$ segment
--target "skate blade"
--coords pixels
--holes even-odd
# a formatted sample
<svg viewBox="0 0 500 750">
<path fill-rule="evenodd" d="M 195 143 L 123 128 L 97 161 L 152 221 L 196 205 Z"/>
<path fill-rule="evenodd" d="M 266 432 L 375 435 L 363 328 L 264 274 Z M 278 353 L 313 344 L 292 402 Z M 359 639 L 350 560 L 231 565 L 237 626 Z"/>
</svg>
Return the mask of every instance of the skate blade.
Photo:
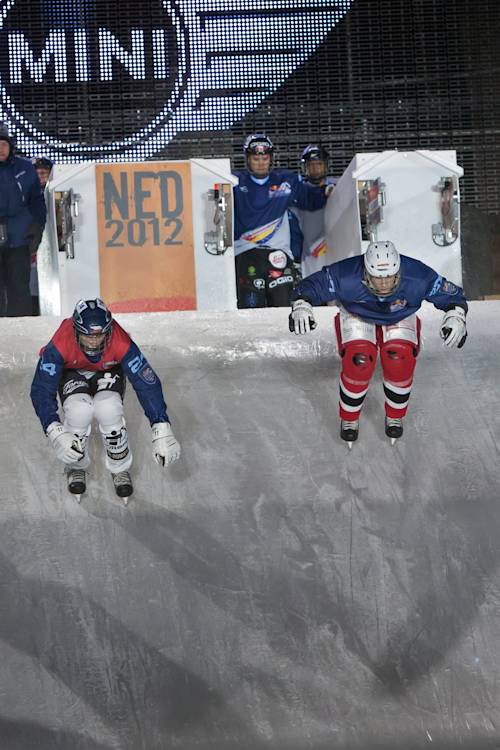
<svg viewBox="0 0 500 750">
<path fill-rule="evenodd" d="M 73 494 L 73 495 L 75 499 L 78 504 L 81 504 L 82 494 L 74 493 Z"/>
<path fill-rule="evenodd" d="M 125 507 L 127 507 L 128 506 L 129 498 L 131 496 L 124 496 L 121 498 Z"/>
<path fill-rule="evenodd" d="M 347 442 L 347 446 L 349 450 L 352 450 L 353 442 L 354 441 L 345 441 Z"/>
<path fill-rule="evenodd" d="M 394 446 L 397 441 L 397 438 L 390 438 L 391 442 L 391 446 Z"/>
</svg>

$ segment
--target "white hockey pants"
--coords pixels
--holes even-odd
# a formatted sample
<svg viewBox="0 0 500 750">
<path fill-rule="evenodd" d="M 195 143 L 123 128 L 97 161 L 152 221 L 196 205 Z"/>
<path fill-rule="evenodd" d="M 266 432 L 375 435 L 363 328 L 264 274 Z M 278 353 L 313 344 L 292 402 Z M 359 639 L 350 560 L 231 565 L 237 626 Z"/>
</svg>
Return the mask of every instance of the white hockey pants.
<svg viewBox="0 0 500 750">
<path fill-rule="evenodd" d="M 63 404 L 64 418 L 64 426 L 81 439 L 84 449 L 84 457 L 73 468 L 87 469 L 91 463 L 88 451 L 88 438 L 91 432 L 92 421 L 94 416 L 99 426 L 104 450 L 106 468 L 113 474 L 129 469 L 133 459 L 132 453 L 129 447 L 127 430 L 123 412 L 123 403 L 120 394 L 109 390 L 104 390 L 96 393 L 94 397 L 87 394 L 74 394 L 67 397 Z"/>
</svg>

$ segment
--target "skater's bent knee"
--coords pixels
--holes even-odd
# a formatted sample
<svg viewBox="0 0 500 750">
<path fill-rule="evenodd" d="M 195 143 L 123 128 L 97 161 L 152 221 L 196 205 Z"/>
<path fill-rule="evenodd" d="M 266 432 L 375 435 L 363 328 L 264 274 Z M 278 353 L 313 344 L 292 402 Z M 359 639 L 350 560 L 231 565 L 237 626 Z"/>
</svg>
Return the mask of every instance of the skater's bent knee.
<svg viewBox="0 0 500 750">
<path fill-rule="evenodd" d="M 354 341 L 346 343 L 342 364 L 342 369 L 345 375 L 349 377 L 356 378 L 362 374 L 367 379 L 371 378 L 376 364 L 377 350 L 375 345 L 367 341 Z"/>
<path fill-rule="evenodd" d="M 123 402 L 119 393 L 111 391 L 103 391 L 96 393 L 94 399 L 94 414 L 102 429 L 119 424 L 120 426 L 123 421 Z"/>
<path fill-rule="evenodd" d="M 394 381 L 404 380 L 411 377 L 415 368 L 416 360 L 415 348 L 413 344 L 405 341 L 397 342 L 392 341 L 384 344 L 381 350 L 381 360 L 384 377 L 388 378 Z"/>
<path fill-rule="evenodd" d="M 86 428 L 91 423 L 94 409 L 92 398 L 87 394 L 73 394 L 64 399 L 63 410 L 65 415 L 65 419 L 68 424 L 75 428 Z"/>
</svg>

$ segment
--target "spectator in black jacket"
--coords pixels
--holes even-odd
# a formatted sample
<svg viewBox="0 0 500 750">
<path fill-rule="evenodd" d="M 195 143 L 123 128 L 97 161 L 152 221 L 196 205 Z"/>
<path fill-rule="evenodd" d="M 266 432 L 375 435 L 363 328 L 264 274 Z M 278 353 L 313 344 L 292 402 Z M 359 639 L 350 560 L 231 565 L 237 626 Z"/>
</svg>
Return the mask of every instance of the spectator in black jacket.
<svg viewBox="0 0 500 750">
<path fill-rule="evenodd" d="M 6 316 L 27 316 L 32 314 L 32 303 L 29 284 L 30 280 L 31 260 L 28 233 L 33 220 L 43 227 L 45 223 L 46 211 L 44 199 L 40 189 L 40 185 L 35 169 L 30 160 L 15 155 L 13 138 L 4 124 L 0 124 L 0 288 L 4 287 L 6 299 Z"/>
</svg>

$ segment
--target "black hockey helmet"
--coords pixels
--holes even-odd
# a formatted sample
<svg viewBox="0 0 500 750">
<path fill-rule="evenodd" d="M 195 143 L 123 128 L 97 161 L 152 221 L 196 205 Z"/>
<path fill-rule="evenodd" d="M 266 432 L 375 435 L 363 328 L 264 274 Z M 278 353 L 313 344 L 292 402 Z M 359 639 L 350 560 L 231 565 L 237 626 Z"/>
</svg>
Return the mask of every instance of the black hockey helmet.
<svg viewBox="0 0 500 750">
<path fill-rule="evenodd" d="M 246 156 L 253 154 L 270 154 L 272 157 L 274 150 L 274 146 L 270 138 L 263 133 L 252 133 L 245 140 L 243 147 Z"/>
<path fill-rule="evenodd" d="M 72 318 L 76 340 L 81 350 L 89 357 L 99 357 L 106 347 L 111 337 L 112 331 L 112 314 L 104 302 L 101 299 L 97 298 L 93 300 L 79 300 L 76 304 Z M 95 337 L 95 342 L 86 342 L 84 343 L 80 340 L 82 335 L 89 337 Z"/>
<path fill-rule="evenodd" d="M 327 176 L 329 155 L 325 148 L 319 145 L 313 144 L 309 144 L 303 151 L 301 157 L 301 162 L 304 176 L 307 181 L 314 185 L 321 185 Z M 313 170 L 312 168 L 313 163 L 315 165 Z"/>
<path fill-rule="evenodd" d="M 301 162 L 305 165 L 310 161 L 314 160 L 326 162 L 324 163 L 328 166 L 329 155 L 325 148 L 320 145 L 313 144 L 309 144 L 303 151 L 301 157 Z"/>
</svg>

